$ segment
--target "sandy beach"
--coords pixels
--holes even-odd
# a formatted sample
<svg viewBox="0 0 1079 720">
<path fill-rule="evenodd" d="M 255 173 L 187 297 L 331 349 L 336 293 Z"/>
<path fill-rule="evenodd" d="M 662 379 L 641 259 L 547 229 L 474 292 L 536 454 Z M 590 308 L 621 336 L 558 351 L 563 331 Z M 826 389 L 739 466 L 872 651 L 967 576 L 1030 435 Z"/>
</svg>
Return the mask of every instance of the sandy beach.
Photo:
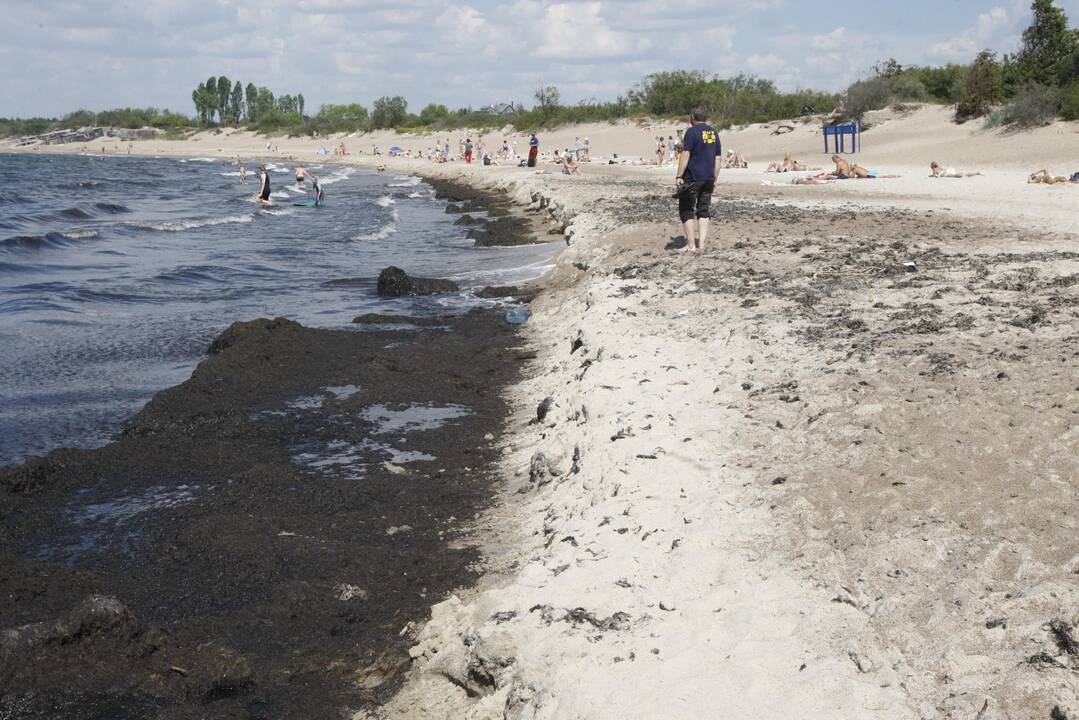
<svg viewBox="0 0 1079 720">
<path fill-rule="evenodd" d="M 406 686 L 383 707 L 356 712 L 359 718 L 951 718 L 976 719 L 1075 717 L 1079 710 L 1079 520 L 1079 352 L 1079 217 L 1074 210 L 1079 187 L 1026 185 L 1027 174 L 1044 167 L 1063 176 L 1079 153 L 1077 126 L 1065 122 L 1020 135 L 951 124 L 944 108 L 872 116 L 858 162 L 896 178 L 800 187 L 762 169 L 788 152 L 811 165 L 828 166 L 818 125 L 755 126 L 721 135 L 725 147 L 742 151 L 751 167 L 723 172 L 716 192 L 712 246 L 700 257 L 671 252 L 681 234 L 671 193 L 673 168 L 631 164 L 649 153 L 653 136 L 676 128 L 620 125 L 569 128 L 540 136 L 545 150 L 590 137 L 593 159 L 573 178 L 544 163 L 540 171 L 358 155 L 374 146 L 424 150 L 439 136 L 368 135 L 345 139 L 354 155 L 324 161 L 387 165 L 387 172 L 451 179 L 502 194 L 566 242 L 519 338 L 534 355 L 506 396 L 512 416 L 496 441 L 502 489 L 471 531 L 482 555 L 479 581 L 434 603 L 426 626 L 402 628 L 414 658 Z M 295 157 L 302 164 L 342 139 L 278 139 L 278 153 L 266 155 L 266 138 L 228 131 L 184 141 L 131 142 L 132 153 L 231 158 Z M 960 179 L 929 179 L 930 160 L 985 175 Z"/>
</svg>

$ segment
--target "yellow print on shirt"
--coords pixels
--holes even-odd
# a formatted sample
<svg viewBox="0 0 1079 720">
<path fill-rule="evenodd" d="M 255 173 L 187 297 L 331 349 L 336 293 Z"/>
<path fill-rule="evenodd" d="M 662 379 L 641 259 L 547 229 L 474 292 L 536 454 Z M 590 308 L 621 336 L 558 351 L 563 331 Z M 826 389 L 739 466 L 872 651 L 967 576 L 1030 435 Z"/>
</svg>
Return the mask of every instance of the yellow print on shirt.
<svg viewBox="0 0 1079 720">
<path fill-rule="evenodd" d="M 702 135 L 701 135 L 703 143 L 708 144 L 712 144 L 716 143 L 717 138 L 715 132 L 711 131 L 702 131 Z"/>
</svg>

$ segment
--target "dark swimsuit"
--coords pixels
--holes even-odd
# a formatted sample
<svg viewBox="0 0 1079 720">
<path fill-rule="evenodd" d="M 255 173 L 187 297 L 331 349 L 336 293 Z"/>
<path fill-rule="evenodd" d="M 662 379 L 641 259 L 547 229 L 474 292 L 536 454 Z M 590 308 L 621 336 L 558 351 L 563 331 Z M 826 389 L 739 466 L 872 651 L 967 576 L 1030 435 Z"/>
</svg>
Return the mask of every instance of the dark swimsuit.
<svg viewBox="0 0 1079 720">
<path fill-rule="evenodd" d="M 263 201 L 269 201 L 270 193 L 271 192 L 268 174 L 265 173 L 262 186 L 258 198 Z"/>
</svg>

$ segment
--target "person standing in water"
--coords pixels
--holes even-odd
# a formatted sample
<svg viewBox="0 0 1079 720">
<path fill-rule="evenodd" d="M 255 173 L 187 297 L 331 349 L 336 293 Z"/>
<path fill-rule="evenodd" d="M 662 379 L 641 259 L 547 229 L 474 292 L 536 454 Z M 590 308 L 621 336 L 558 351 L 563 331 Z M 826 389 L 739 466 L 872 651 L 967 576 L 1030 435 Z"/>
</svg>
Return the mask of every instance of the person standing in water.
<svg viewBox="0 0 1079 720">
<path fill-rule="evenodd" d="M 304 181 L 306 173 L 305 169 L 302 167 L 295 167 L 295 177 L 297 185 L 301 187 L 304 185 Z"/>
<path fill-rule="evenodd" d="M 316 206 L 320 206 L 324 204 L 324 191 L 317 177 L 309 173 L 304 169 L 300 169 L 306 178 L 310 181 L 312 190 L 315 195 Z"/>
<path fill-rule="evenodd" d="M 246 184 L 247 178 L 246 167 L 241 163 L 239 167 L 239 175 L 241 184 Z"/>
<path fill-rule="evenodd" d="M 256 197 L 256 201 L 265 206 L 271 205 L 269 200 L 271 192 L 269 177 L 268 172 L 264 164 L 259 166 L 260 184 L 260 191 Z"/>
<path fill-rule="evenodd" d="M 536 134 L 532 133 L 529 142 L 529 151 L 527 165 L 529 167 L 535 167 L 539 150 L 539 141 Z"/>
</svg>

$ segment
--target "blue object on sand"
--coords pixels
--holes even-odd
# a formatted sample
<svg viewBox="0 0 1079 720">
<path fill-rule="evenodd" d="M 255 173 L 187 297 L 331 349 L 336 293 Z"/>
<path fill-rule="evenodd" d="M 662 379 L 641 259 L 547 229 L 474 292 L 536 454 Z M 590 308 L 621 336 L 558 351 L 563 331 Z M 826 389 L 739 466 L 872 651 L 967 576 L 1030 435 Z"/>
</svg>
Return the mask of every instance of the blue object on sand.
<svg viewBox="0 0 1079 720">
<path fill-rule="evenodd" d="M 512 325 L 522 325 L 526 323 L 530 317 L 530 313 L 528 309 L 522 306 L 518 306 L 512 308 L 506 312 L 506 321 Z"/>
<path fill-rule="evenodd" d="M 830 145 L 834 145 L 834 152 L 838 154 L 847 153 L 845 140 L 849 136 L 851 143 L 851 153 L 857 153 L 860 148 L 860 135 L 861 129 L 858 121 L 853 123 L 827 126 L 822 127 L 826 154 L 830 152 Z"/>
</svg>

